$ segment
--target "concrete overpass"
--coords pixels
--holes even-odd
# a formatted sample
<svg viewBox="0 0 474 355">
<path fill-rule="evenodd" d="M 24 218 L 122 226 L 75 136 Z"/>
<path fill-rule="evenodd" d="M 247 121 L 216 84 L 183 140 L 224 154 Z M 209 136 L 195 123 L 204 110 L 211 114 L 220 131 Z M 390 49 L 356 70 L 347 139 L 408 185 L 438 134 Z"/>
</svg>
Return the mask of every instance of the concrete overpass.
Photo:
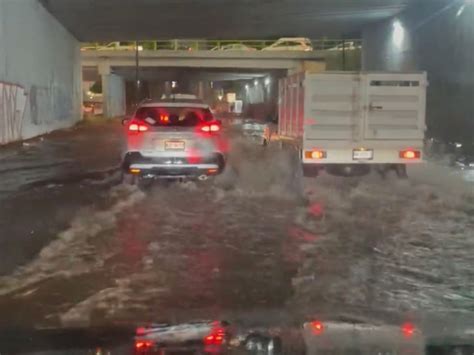
<svg viewBox="0 0 474 355">
<path fill-rule="evenodd" d="M 328 51 L 277 51 L 273 52 L 267 51 L 219 51 L 153 50 L 139 51 L 140 80 L 147 80 L 156 79 L 161 68 L 196 68 L 202 71 L 209 69 L 214 70 L 199 74 L 198 72 L 190 73 L 194 79 L 199 81 L 198 85 L 206 85 L 205 81 L 234 80 L 243 80 L 244 76 L 248 78 L 254 78 L 262 75 L 261 72 L 268 72 L 273 70 L 294 71 L 309 70 L 324 70 L 325 57 Z M 93 68 L 97 68 L 102 82 L 104 105 L 104 113 L 108 116 L 113 116 L 121 113 L 124 107 L 118 103 L 125 100 L 123 96 L 125 84 L 124 79 L 130 78 L 130 70 L 136 67 L 136 53 L 132 51 L 100 51 L 81 51 L 81 61 L 84 71 L 90 72 Z M 228 69 L 230 72 L 215 72 L 219 69 Z M 242 70 L 253 71 L 253 77 L 251 73 L 242 73 Z M 158 92 L 159 88 L 153 88 L 152 92 Z M 170 74 L 174 74 L 176 70 L 172 70 Z"/>
<path fill-rule="evenodd" d="M 139 61 L 141 67 L 184 67 L 207 68 L 252 69 L 261 69 L 265 70 L 278 69 L 296 70 L 301 67 L 304 62 L 324 62 L 328 52 L 326 51 L 312 51 L 308 52 L 298 51 L 187 51 L 174 51 L 170 50 L 148 51 L 139 51 Z M 136 66 L 135 52 L 131 51 L 83 51 L 81 54 L 81 61 L 83 66 L 88 67 L 94 66 L 111 67 L 119 67 Z"/>
</svg>

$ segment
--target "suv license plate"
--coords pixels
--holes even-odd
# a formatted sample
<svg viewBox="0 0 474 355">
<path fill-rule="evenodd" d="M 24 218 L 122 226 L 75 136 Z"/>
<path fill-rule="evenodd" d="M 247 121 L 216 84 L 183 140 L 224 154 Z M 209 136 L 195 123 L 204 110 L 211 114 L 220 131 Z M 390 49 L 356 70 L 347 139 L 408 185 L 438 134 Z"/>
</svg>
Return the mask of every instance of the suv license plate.
<svg viewBox="0 0 474 355">
<path fill-rule="evenodd" d="M 183 141 L 165 141 L 165 150 L 184 150 L 185 148 L 185 142 Z"/>
<path fill-rule="evenodd" d="M 372 160 L 373 158 L 373 150 L 371 149 L 354 149 L 353 152 L 353 160 Z"/>
</svg>

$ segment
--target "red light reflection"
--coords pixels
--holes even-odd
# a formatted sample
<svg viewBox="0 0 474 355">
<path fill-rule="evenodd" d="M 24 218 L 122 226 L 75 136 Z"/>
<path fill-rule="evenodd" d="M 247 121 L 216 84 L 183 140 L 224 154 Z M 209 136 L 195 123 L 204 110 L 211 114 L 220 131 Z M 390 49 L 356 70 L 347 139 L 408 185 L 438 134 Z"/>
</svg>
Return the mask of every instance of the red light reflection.
<svg viewBox="0 0 474 355">
<path fill-rule="evenodd" d="M 402 325 L 401 329 L 405 337 L 410 337 L 414 335 L 416 329 L 414 325 L 411 323 L 406 323 Z"/>
<path fill-rule="evenodd" d="M 144 350 L 152 347 L 153 346 L 153 342 L 146 340 L 136 340 L 135 343 L 135 348 L 138 350 Z"/>
<path fill-rule="evenodd" d="M 224 343 L 225 335 L 225 329 L 221 327 L 217 327 L 212 330 L 210 334 L 206 336 L 203 340 L 204 345 L 208 346 L 211 345 L 221 345 Z"/>
<path fill-rule="evenodd" d="M 322 322 L 318 321 L 315 321 L 311 322 L 311 327 L 313 334 L 318 335 L 322 334 L 324 331 L 324 326 Z"/>
<path fill-rule="evenodd" d="M 317 202 L 315 202 L 310 205 L 308 209 L 308 212 L 315 217 L 322 217 L 324 214 L 324 208 L 322 204 Z"/>
</svg>

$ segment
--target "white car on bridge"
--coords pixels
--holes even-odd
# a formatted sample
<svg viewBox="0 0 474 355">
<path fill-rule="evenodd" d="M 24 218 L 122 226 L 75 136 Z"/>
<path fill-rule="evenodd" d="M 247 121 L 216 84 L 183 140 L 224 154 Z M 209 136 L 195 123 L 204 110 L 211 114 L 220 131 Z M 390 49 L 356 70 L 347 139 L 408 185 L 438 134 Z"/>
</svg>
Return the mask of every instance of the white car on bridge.
<svg viewBox="0 0 474 355">
<path fill-rule="evenodd" d="M 225 45 L 219 46 L 217 46 L 212 48 L 211 51 L 256 51 L 257 49 L 246 45 L 242 43 L 234 43 Z"/>
<path fill-rule="evenodd" d="M 87 46 L 81 47 L 81 51 L 93 50 L 102 51 L 114 51 L 118 50 L 129 51 L 135 51 L 137 47 L 134 43 L 126 42 L 112 42 L 106 45 L 91 46 Z M 139 45 L 137 50 L 141 51 L 143 50 L 143 46 Z"/>
<path fill-rule="evenodd" d="M 264 51 L 313 51 L 312 43 L 310 39 L 301 37 L 302 38 L 281 38 L 271 45 L 262 49 Z"/>
</svg>

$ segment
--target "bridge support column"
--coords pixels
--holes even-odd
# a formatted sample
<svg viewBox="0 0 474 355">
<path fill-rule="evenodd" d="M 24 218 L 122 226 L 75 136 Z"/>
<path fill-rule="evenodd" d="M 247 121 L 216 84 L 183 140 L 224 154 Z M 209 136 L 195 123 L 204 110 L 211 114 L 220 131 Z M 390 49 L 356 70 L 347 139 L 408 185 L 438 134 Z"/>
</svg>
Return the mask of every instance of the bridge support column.
<svg viewBox="0 0 474 355">
<path fill-rule="evenodd" d="M 126 105 L 125 82 L 123 78 L 111 72 L 110 66 L 101 64 L 99 67 L 99 73 L 101 76 L 103 99 L 103 113 L 104 117 L 109 118 L 126 115 Z"/>
<path fill-rule="evenodd" d="M 149 95 L 151 99 L 159 99 L 162 95 L 164 91 L 163 84 L 159 82 L 153 81 L 151 82 L 149 82 Z"/>
<path fill-rule="evenodd" d="M 198 82 L 197 95 L 200 99 L 204 99 L 205 93 L 205 84 L 202 80 Z"/>
</svg>

